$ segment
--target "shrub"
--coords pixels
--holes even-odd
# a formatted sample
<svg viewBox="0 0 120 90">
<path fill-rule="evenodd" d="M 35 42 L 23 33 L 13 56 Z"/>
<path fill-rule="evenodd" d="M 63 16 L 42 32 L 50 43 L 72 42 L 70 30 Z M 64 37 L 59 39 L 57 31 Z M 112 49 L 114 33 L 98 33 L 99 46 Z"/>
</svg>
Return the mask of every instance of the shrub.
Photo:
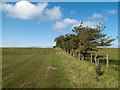
<svg viewBox="0 0 120 90">
<path fill-rule="evenodd" d="M 99 65 L 97 66 L 96 67 L 96 72 L 98 76 L 99 76 L 103 75 L 104 71 L 101 71 L 101 66 Z"/>
</svg>

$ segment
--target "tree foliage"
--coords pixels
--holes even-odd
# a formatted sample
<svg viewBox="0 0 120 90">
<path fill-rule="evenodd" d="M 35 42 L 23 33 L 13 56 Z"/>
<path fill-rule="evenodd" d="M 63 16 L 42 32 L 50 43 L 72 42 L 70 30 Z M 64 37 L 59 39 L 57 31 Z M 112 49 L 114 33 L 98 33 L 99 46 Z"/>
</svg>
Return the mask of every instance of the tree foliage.
<svg viewBox="0 0 120 90">
<path fill-rule="evenodd" d="M 111 46 L 111 42 L 115 40 L 115 39 L 111 37 L 107 37 L 107 34 L 104 34 L 103 32 L 106 27 L 105 26 L 103 22 L 102 24 L 101 20 L 98 24 L 96 24 L 94 28 L 88 27 L 89 26 L 84 27 L 83 24 L 83 22 L 81 22 L 79 26 L 77 26 L 73 27 L 72 31 L 76 34 L 68 34 L 62 35 L 58 37 L 55 40 L 57 48 L 58 47 L 59 47 L 64 50 L 68 51 L 70 53 L 71 50 L 71 53 L 76 53 L 73 51 L 76 51 L 82 55 L 82 58 L 84 61 L 86 53 L 89 50 L 91 50 L 96 47 L 101 46 Z"/>
</svg>

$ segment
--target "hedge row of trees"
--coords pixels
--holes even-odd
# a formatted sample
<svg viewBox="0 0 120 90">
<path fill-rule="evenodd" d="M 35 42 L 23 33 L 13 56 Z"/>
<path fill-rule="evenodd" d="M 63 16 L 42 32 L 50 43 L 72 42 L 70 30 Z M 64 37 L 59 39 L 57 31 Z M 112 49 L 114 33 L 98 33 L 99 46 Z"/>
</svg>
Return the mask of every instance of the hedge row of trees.
<svg viewBox="0 0 120 90">
<path fill-rule="evenodd" d="M 108 37 L 107 34 L 102 33 L 104 32 L 102 31 L 106 28 L 104 24 L 101 21 L 97 24 L 96 24 L 94 28 L 88 27 L 89 26 L 83 27 L 83 22 L 81 22 L 79 26 L 77 26 L 73 27 L 72 32 L 74 32 L 74 34 L 68 34 L 62 35 L 54 39 L 56 40 L 54 40 L 56 43 L 56 47 L 58 47 L 64 50 L 70 54 L 74 56 L 76 56 L 76 53 L 78 53 L 79 59 L 85 60 L 86 52 L 89 50 L 93 50 L 96 48 L 94 47 L 103 46 L 111 46 L 111 42 L 115 40 L 114 38 L 110 37 Z"/>
</svg>

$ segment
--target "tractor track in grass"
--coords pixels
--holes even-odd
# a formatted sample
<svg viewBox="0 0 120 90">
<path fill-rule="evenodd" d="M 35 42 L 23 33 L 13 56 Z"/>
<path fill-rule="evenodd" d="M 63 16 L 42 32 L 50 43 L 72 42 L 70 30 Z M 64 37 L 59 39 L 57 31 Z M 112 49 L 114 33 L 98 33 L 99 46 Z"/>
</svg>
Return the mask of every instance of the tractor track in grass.
<svg viewBox="0 0 120 90">
<path fill-rule="evenodd" d="M 43 68 L 44 68 L 45 65 L 45 61 L 42 62 L 36 69 L 35 68 L 33 72 L 31 72 L 31 74 L 27 78 L 25 78 L 26 79 L 21 82 L 21 83 L 18 84 L 21 85 L 20 88 L 24 87 L 28 85 L 27 82 L 31 81 L 30 79 L 32 78 L 35 74 L 38 74 L 39 72 L 42 73 L 36 78 L 37 79 L 32 81 L 33 82 L 39 81 L 40 76 L 43 74 L 44 71 L 45 71 Z M 31 85 L 35 87 L 36 86 L 36 83 L 33 83 L 34 85 Z M 42 69 L 43 69 L 43 70 Z M 23 84 L 22 84 L 23 83 Z"/>
<path fill-rule="evenodd" d="M 40 72 L 37 77 L 35 81 L 34 79 L 34 87 L 41 87 L 39 88 L 43 87 L 39 84 L 43 83 L 39 81 L 42 81 L 42 78 L 48 78 L 48 76 L 51 76 L 46 74 L 48 70 L 49 71 L 51 70 L 47 68 L 50 64 L 52 55 L 53 55 L 53 50 L 50 50 L 50 51 L 49 55 L 48 55 L 43 63 L 43 65 Z M 38 81 L 37 79 L 38 77 Z M 49 82 L 49 81 L 48 80 L 48 82 Z"/>
<path fill-rule="evenodd" d="M 36 57 L 34 55 L 33 57 L 25 60 L 21 62 L 17 63 L 12 66 L 8 68 L 3 68 L 3 70 L 2 70 L 4 75 L 6 75 L 8 71 L 9 73 L 10 71 L 15 69 L 16 68 L 24 66 L 23 65 L 28 63 Z"/>
<path fill-rule="evenodd" d="M 27 65 L 29 65 L 29 64 L 32 65 L 32 62 L 36 62 L 36 61 L 34 61 L 35 58 L 34 57 L 36 57 L 36 55 L 33 56 L 32 59 L 30 59 L 29 63 L 27 63 Z M 5 78 L 4 78 L 4 80 L 7 79 L 11 77 L 13 78 L 14 76 L 11 76 L 13 74 L 13 69 L 10 72 L 11 72 L 11 75 L 9 74 L 9 76 Z M 16 78 L 16 79 L 14 78 L 14 82 L 16 82 L 17 83 L 19 81 L 19 77 L 22 77 L 23 75 L 21 76 L 19 75 L 19 77 Z M 26 63 L 23 63 L 23 66 L 25 66 L 25 68 L 30 68 L 28 66 L 26 66 Z M 9 86 L 8 87 L 11 86 L 13 81 L 12 82 L 8 83 Z M 19 72 L 24 69 L 24 68 L 20 68 L 20 71 Z M 18 74 L 18 71 L 16 72 L 16 74 Z M 15 68 L 17 70 L 18 67 Z M 37 53 L 39 53 L 38 51 Z M 16 80 L 18 81 L 16 82 Z M 15 75 L 15 72 L 14 72 Z M 30 61 L 32 61 L 30 62 Z M 39 55 L 39 54 L 38 55 Z M 30 63 L 31 63 L 31 64 Z M 15 76 L 16 76 L 16 75 Z M 29 75 L 28 76 L 29 76 Z M 18 79 L 17 78 L 18 78 Z M 14 85 L 13 85 L 14 86 Z M 16 86 L 16 85 L 15 86 Z M 19 85 L 18 85 L 19 86 Z"/>
<path fill-rule="evenodd" d="M 40 64 L 37 68 L 35 68 L 33 72 L 31 72 L 30 76 L 26 78 L 25 79 L 23 82 L 21 82 L 21 84 L 19 83 L 19 85 L 21 85 L 20 88 L 23 88 L 23 87 L 31 87 L 31 88 L 34 87 L 34 88 L 37 88 L 37 86 L 41 77 L 44 73 L 46 71 L 47 62 L 46 62 L 48 60 L 49 56 L 47 56 L 44 60 L 42 60 L 42 62 Z M 37 75 L 34 79 L 32 77 L 35 76 L 35 74 Z M 33 79 L 33 80 L 30 80 L 30 79 Z M 29 82 L 31 82 L 30 84 Z M 22 84 L 23 83 L 23 84 Z"/>
<path fill-rule="evenodd" d="M 59 88 L 57 86 L 57 82 L 56 78 L 57 78 L 56 74 L 56 70 L 52 70 L 52 84 L 53 88 Z M 54 61 L 53 65 L 55 63 Z M 55 50 L 54 53 L 55 55 Z"/>
<path fill-rule="evenodd" d="M 46 68 L 48 64 L 49 60 L 49 57 L 51 56 L 48 55 L 43 63 L 41 67 L 41 69 L 36 79 L 35 81 L 34 79 L 34 87 L 38 87 L 39 86 L 39 82 L 42 77 L 46 71 L 47 69 Z M 50 50 L 50 54 L 52 54 L 52 50 Z"/>
<path fill-rule="evenodd" d="M 31 88 L 29 87 L 33 88 L 32 87 L 36 88 L 37 82 L 39 82 L 39 81 L 41 77 L 45 71 L 46 65 L 47 65 L 46 60 L 48 59 L 45 59 L 41 62 L 43 63 L 39 65 L 37 69 L 36 71 L 35 69 L 35 74 L 36 72 L 37 76 L 34 74 L 33 73 L 34 77 L 33 75 L 34 79 L 34 80 L 30 81 L 32 82 L 28 84 L 26 82 L 23 86 L 23 87 L 27 87 Z M 21 83 L 25 83 L 23 82 L 17 82 L 19 83 L 15 86 L 19 86 Z M 31 76 L 32 78 L 31 74 L 30 77 L 28 77 L 28 79 L 32 79 L 30 78 Z M 26 76 L 30 76 L 28 75 L 26 75 Z M 26 79 L 25 77 L 24 79 Z M 48 57 L 48 56 L 47 55 L 47 57 Z M 36 79 L 35 80 L 35 78 L 36 78 Z M 29 80 L 28 81 L 29 83 Z"/>
<path fill-rule="evenodd" d="M 3 75 L 7 75 L 3 77 L 3 88 L 58 88 L 65 87 L 67 85 L 69 86 L 67 81 L 66 83 L 67 78 L 65 74 L 65 77 L 63 73 L 62 72 L 62 71 L 64 67 L 60 64 L 63 64 L 58 60 L 60 59 L 58 55 L 56 55 L 56 50 L 54 49 L 42 49 L 44 50 L 40 50 L 40 52 L 35 50 L 34 55 L 33 53 L 32 57 L 30 53 L 30 57 L 28 56 L 24 57 L 24 59 L 30 59 L 31 60 L 27 62 L 26 60 L 23 63 L 23 61 L 17 64 L 20 64 L 18 65 L 13 66 L 15 67 L 11 67 L 12 69 L 7 68 L 10 70 L 6 71 L 6 74 L 4 73 Z M 55 68 L 53 67 L 59 68 L 55 70 L 47 67 L 49 67 L 49 66 Z M 8 72 L 10 71 L 10 73 L 7 73 Z M 20 62 L 20 59 L 19 60 Z"/>
<path fill-rule="evenodd" d="M 15 54 L 14 57 L 11 59 L 11 57 L 7 60 L 8 62 L 6 62 L 7 63 L 7 66 L 6 67 L 4 66 L 4 68 L 9 68 L 13 66 L 13 64 L 15 65 L 24 61 L 20 61 L 18 62 L 17 59 L 20 59 L 20 58 L 22 59 L 26 57 L 31 56 L 31 55 L 39 55 L 40 53 L 43 54 L 45 51 L 42 52 L 36 51 L 36 52 L 32 50 L 32 51 L 29 52 L 27 51 L 27 52 L 24 52 L 21 54 L 21 53 Z M 3 61 L 4 61 L 4 57 L 3 57 Z M 6 55 L 6 56 L 9 56 L 9 55 Z M 13 55 L 10 55 L 10 56 L 13 56 Z M 13 61 L 15 62 L 13 63 Z M 14 54 L 14 53 L 11 53 Z M 15 59 L 15 58 L 17 58 Z M 27 49 L 28 50 L 28 49 Z M 23 51 L 24 51 L 24 50 Z M 4 55 L 4 54 L 3 54 Z M 4 62 L 3 62 L 4 63 Z M 12 63 L 11 63 L 12 62 Z"/>
<path fill-rule="evenodd" d="M 58 88 L 56 84 L 57 84 L 56 75 L 56 71 L 52 71 L 52 82 L 53 88 Z"/>
<path fill-rule="evenodd" d="M 33 54 L 31 55 L 35 55 L 27 59 L 17 63 L 14 63 L 14 65 L 7 67 L 2 69 L 3 72 L 2 72 L 5 76 L 6 74 L 6 73 L 10 72 L 10 71 L 15 69 L 19 67 L 22 67 L 23 65 L 28 63 L 36 57 L 37 56 L 34 56 L 39 54 L 38 50 L 37 52 L 32 52 Z"/>
<path fill-rule="evenodd" d="M 19 70 L 19 71 L 15 72 L 14 73 L 12 72 L 9 74 L 9 76 L 6 78 L 6 80 L 3 81 L 9 80 L 6 82 L 6 84 L 4 82 L 3 87 L 4 87 L 4 85 L 10 88 L 12 87 L 17 88 L 19 85 L 17 86 L 17 83 L 20 82 L 21 80 L 24 79 L 26 73 L 30 71 L 30 69 L 28 69 L 29 68 L 28 65 L 30 65 L 34 61 L 30 62 L 30 64 L 27 65 L 27 66 L 25 66 Z M 24 70 L 24 68 L 26 69 Z M 24 73 L 23 71 L 25 71 Z M 20 73 L 19 72 L 20 72 Z M 29 74 L 28 75 L 29 75 Z M 4 78 L 5 79 L 5 78 Z M 14 83 L 14 84 L 13 84 Z"/>
</svg>

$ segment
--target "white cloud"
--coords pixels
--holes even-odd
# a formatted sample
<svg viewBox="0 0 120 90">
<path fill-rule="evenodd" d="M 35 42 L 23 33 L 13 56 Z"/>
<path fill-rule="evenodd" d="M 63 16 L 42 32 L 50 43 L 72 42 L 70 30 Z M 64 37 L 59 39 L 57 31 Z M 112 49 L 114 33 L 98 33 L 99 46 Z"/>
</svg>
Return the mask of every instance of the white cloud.
<svg viewBox="0 0 120 90">
<path fill-rule="evenodd" d="M 7 16 L 10 17 L 14 18 L 27 19 L 31 19 L 35 17 L 36 16 L 37 16 L 41 15 L 46 7 L 47 7 L 48 3 L 39 3 L 36 5 L 33 4 L 28 2 L 29 1 L 20 1 L 15 4 L 15 5 L 3 3 L 3 6 L 2 4 L 3 11 L 7 12 Z"/>
<path fill-rule="evenodd" d="M 87 27 L 95 28 L 95 26 L 97 23 L 98 22 L 90 21 L 84 21 L 83 24 L 84 27 L 89 26 Z"/>
<path fill-rule="evenodd" d="M 100 14 L 96 13 L 95 13 L 91 16 L 87 18 L 89 19 L 100 18 L 104 17 Z"/>
<path fill-rule="evenodd" d="M 75 19 L 65 18 L 67 19 L 61 20 L 63 21 L 58 21 L 53 25 L 53 29 L 58 32 L 63 33 L 67 32 L 65 31 L 68 26 L 72 25 L 71 29 L 72 28 L 75 26 L 79 26 L 81 21 L 79 21 Z M 95 28 L 95 25 L 98 23 L 94 21 L 83 21 L 83 27 L 89 26 L 87 27 Z"/>
<path fill-rule="evenodd" d="M 71 19 L 67 18 L 63 20 L 65 21 L 64 22 L 67 24 L 73 24 L 78 23 L 78 21 L 74 19 Z"/>
<path fill-rule="evenodd" d="M 109 21 L 107 20 L 109 19 L 101 14 L 95 13 L 91 16 L 87 18 L 90 19 L 102 18 L 107 21 Z"/>
<path fill-rule="evenodd" d="M 6 11 L 6 16 L 9 17 L 13 18 L 26 19 L 32 19 L 36 17 L 40 18 L 40 20 L 49 20 L 47 19 L 52 20 L 56 20 L 60 19 L 62 14 L 60 10 L 60 7 L 56 7 L 56 6 L 50 9 L 46 9 L 46 8 L 48 5 L 48 3 L 44 2 L 46 3 L 43 3 L 33 4 L 27 1 L 21 1 L 17 2 L 17 3 L 13 5 L 13 4 L 2 3 L 2 8 L 5 13 Z"/>
<path fill-rule="evenodd" d="M 112 45 L 107 47 L 114 48 L 118 48 L 119 47 L 120 49 L 120 43 L 112 43 Z"/>
<path fill-rule="evenodd" d="M 61 29 L 65 28 L 70 25 L 75 24 L 79 23 L 78 22 L 77 20 L 73 19 L 65 18 L 67 19 L 65 19 L 62 21 L 57 21 L 53 27 L 55 29 Z"/>
<path fill-rule="evenodd" d="M 83 21 L 83 25 L 82 23 L 83 27 L 89 26 L 87 27 L 95 28 L 95 25 L 98 23 L 94 21 Z M 79 26 L 81 21 L 77 24 L 72 26 L 74 27 L 77 26 L 75 27 Z"/>
<path fill-rule="evenodd" d="M 49 19 L 54 20 L 54 19 L 59 20 L 61 18 L 62 14 L 61 10 L 60 12 L 60 7 L 56 7 L 55 5 L 55 7 L 51 9 L 47 9 L 45 12 L 45 13 L 48 17 Z"/>
<path fill-rule="evenodd" d="M 56 24 L 52 27 L 55 29 L 61 29 L 67 27 L 67 26 L 68 25 L 63 22 L 56 22 Z"/>
<path fill-rule="evenodd" d="M 118 12 L 114 9 L 112 10 L 108 10 L 107 12 L 111 14 L 116 14 Z"/>
</svg>

